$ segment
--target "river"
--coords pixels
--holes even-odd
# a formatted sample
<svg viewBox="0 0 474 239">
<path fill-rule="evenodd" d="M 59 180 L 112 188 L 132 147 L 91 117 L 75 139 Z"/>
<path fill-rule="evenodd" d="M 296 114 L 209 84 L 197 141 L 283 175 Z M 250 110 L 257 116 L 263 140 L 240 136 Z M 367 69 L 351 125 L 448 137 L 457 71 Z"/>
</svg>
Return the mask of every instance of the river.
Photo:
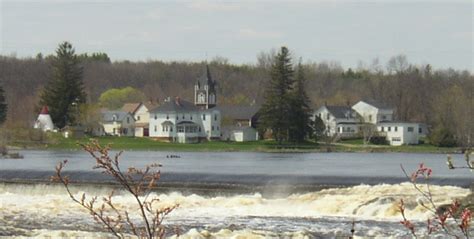
<svg viewBox="0 0 474 239">
<path fill-rule="evenodd" d="M 469 194 L 473 176 L 468 170 L 449 170 L 446 165 L 446 155 L 435 154 L 387 153 L 264 153 L 242 152 L 179 152 L 127 151 L 121 157 L 123 167 L 141 167 L 147 164 L 158 163 L 162 164 L 161 190 L 154 192 L 164 205 L 180 204 L 179 208 L 172 212 L 165 222 L 168 227 L 179 227 L 185 238 L 204 238 L 208 234 L 220 238 L 239 236 L 250 238 L 317 238 L 348 237 L 355 220 L 355 235 L 363 237 L 403 237 L 409 235 L 399 222 L 401 218 L 397 210 L 398 201 L 403 198 L 407 203 L 407 215 L 422 231 L 424 222 L 431 214 L 419 206 L 420 195 L 407 181 L 401 170 L 401 164 L 410 172 L 416 169 L 421 162 L 433 169 L 432 190 L 436 204 L 448 204 L 455 198 L 461 198 Z M 72 202 L 66 195 L 63 187 L 46 182 L 58 162 L 67 159 L 68 163 L 64 172 L 75 181 L 73 191 L 78 195 L 85 191 L 88 195 L 106 196 L 113 186 L 108 177 L 92 170 L 94 162 L 87 153 L 79 151 L 38 151 L 28 150 L 20 152 L 25 158 L 20 160 L 0 160 L 0 236 L 25 236 L 29 237 L 52 236 L 103 236 L 107 235 L 90 217 L 87 213 Z M 134 211 L 132 199 L 123 192 L 119 191 L 115 201 L 124 208 Z M 462 155 L 453 155 L 455 164 L 462 164 L 464 160 Z M 179 155 L 179 158 L 169 158 L 168 155 Z"/>
</svg>

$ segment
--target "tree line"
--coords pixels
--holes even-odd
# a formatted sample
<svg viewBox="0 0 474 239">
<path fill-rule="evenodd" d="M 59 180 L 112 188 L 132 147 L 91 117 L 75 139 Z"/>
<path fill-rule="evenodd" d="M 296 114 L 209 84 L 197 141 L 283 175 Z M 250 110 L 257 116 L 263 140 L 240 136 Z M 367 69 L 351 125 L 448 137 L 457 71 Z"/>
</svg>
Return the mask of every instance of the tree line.
<svg viewBox="0 0 474 239">
<path fill-rule="evenodd" d="M 451 69 L 434 69 L 429 65 L 413 65 L 403 56 L 394 56 L 385 65 L 376 60 L 368 64 L 362 64 L 356 69 L 345 69 L 335 62 L 303 62 L 293 69 L 297 72 L 293 79 L 293 89 L 297 86 L 296 81 L 300 66 L 305 79 L 304 88 L 307 94 L 309 107 L 314 108 L 326 103 L 331 105 L 351 105 L 362 99 L 371 99 L 385 102 L 394 107 L 397 120 L 427 123 L 439 137 L 458 144 L 472 144 L 473 136 L 473 106 L 474 78 L 471 72 Z M 76 59 L 82 71 L 82 76 L 84 96 L 78 97 L 86 102 L 93 103 L 98 101 L 101 94 L 111 88 L 124 88 L 130 86 L 143 92 L 147 101 L 160 102 L 169 96 L 180 96 L 185 99 L 192 99 L 195 79 L 205 73 L 205 65 L 209 64 L 212 72 L 218 83 L 218 103 L 222 105 L 235 105 L 264 104 L 268 88 L 272 81 L 272 67 L 277 55 L 276 50 L 257 54 L 257 63 L 253 65 L 231 65 L 225 58 L 218 57 L 208 62 L 175 62 L 153 61 L 139 62 L 121 61 L 111 62 L 109 57 L 104 53 L 78 53 Z M 25 127 L 31 126 L 36 118 L 41 95 L 48 87 L 48 83 L 56 73 L 52 70 L 55 60 L 54 55 L 45 57 L 41 55 L 33 58 L 19 58 L 7 56 L 0 56 L 0 84 L 4 89 L 6 102 L 9 104 L 6 124 Z"/>
</svg>

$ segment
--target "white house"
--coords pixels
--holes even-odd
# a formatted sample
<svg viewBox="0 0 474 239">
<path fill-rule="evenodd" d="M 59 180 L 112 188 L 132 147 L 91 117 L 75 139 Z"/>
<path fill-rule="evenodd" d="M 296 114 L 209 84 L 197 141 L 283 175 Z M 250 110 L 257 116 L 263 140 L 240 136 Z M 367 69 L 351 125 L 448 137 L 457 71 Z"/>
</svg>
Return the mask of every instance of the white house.
<svg viewBox="0 0 474 239">
<path fill-rule="evenodd" d="M 395 146 L 411 144 L 418 144 L 419 140 L 420 132 L 422 131 L 422 127 L 419 123 L 399 122 L 384 122 L 377 124 L 377 130 L 381 136 L 386 136 L 387 141 L 391 144 Z"/>
<path fill-rule="evenodd" d="M 325 132 L 327 136 L 332 136 L 337 135 L 342 138 L 346 138 L 355 137 L 359 131 L 359 120 L 357 114 L 351 107 L 345 106 L 332 106 L 324 105 L 318 109 L 313 112 L 312 116 L 312 120 L 315 120 L 317 116 L 321 119 L 326 127 L 326 131 Z"/>
<path fill-rule="evenodd" d="M 351 107 L 356 111 L 362 118 L 365 123 L 376 124 L 380 122 L 386 122 L 393 121 L 393 115 L 394 109 L 385 104 L 380 102 L 372 101 L 360 101 Z"/>
<path fill-rule="evenodd" d="M 135 126 L 134 127 L 135 121 L 133 115 L 127 112 L 119 111 L 104 111 L 100 113 L 102 114 L 102 118 L 100 123 L 102 126 L 102 132 L 99 127 L 99 130 L 97 131 L 103 135 L 120 136 L 134 136 L 135 134 L 134 130 Z"/>
<path fill-rule="evenodd" d="M 221 114 L 219 109 L 215 108 L 217 103 L 216 92 L 216 82 L 212 80 L 209 69 L 207 66 L 207 71 L 204 77 L 196 81 L 194 103 L 183 100 L 178 97 L 172 100 L 168 98 L 162 105 L 150 110 L 149 136 L 157 139 L 182 143 L 195 143 L 204 140 L 218 140 L 221 136 Z"/>
<path fill-rule="evenodd" d="M 40 129 L 43 131 L 53 131 L 54 129 L 54 125 L 51 118 L 49 114 L 49 111 L 47 106 L 43 106 L 43 107 L 34 125 L 35 130 L 36 129 Z"/>
<path fill-rule="evenodd" d="M 219 107 L 222 115 L 223 120 L 222 125 L 222 135 L 221 139 L 224 140 L 240 142 L 247 141 L 255 141 L 259 139 L 259 135 L 257 129 L 256 130 L 257 114 L 260 107 L 253 105 L 251 106 L 229 106 Z"/>
<path fill-rule="evenodd" d="M 135 136 L 138 137 L 148 137 L 149 135 L 149 108 L 143 103 L 127 103 L 122 107 L 122 111 L 130 113 L 134 117 L 135 121 Z"/>
</svg>

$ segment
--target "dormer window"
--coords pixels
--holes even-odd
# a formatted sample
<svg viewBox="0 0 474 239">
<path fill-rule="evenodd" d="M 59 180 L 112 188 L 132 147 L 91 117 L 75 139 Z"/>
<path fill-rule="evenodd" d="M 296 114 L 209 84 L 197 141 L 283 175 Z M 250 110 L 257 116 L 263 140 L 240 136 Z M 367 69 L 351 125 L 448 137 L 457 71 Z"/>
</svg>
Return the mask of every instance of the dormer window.
<svg viewBox="0 0 474 239">
<path fill-rule="evenodd" d="M 169 115 L 167 113 L 166 117 L 167 121 L 169 119 Z"/>
<path fill-rule="evenodd" d="M 117 121 L 118 116 L 115 114 L 112 116 L 112 120 L 114 121 Z"/>
</svg>

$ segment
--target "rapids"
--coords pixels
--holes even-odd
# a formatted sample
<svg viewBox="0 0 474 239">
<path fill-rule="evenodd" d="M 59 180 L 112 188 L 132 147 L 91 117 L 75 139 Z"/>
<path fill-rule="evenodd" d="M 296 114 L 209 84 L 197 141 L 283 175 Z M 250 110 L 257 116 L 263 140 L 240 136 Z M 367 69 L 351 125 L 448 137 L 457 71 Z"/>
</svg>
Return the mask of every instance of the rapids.
<svg viewBox="0 0 474 239">
<path fill-rule="evenodd" d="M 401 198 L 406 202 L 408 218 L 419 224 L 432 215 L 418 203 L 420 195 L 409 183 L 396 184 L 362 185 L 343 188 L 335 188 L 305 193 L 296 193 L 281 197 L 266 197 L 259 193 L 214 196 L 182 193 L 178 192 L 164 193 L 157 192 L 154 196 L 160 197 L 160 206 L 179 204 L 179 208 L 172 212 L 165 222 L 168 227 L 179 227 L 183 234 L 180 238 L 303 238 L 349 236 L 352 222 L 355 221 L 356 236 L 365 237 L 404 237 L 408 233 L 399 223 L 401 217 L 397 210 L 397 204 Z M 61 185 L 0 183 L 0 236 L 44 237 L 48 236 L 59 237 L 103 237 L 107 234 L 92 219 L 85 210 L 72 202 Z M 449 204 L 454 198 L 461 198 L 470 193 L 469 189 L 452 186 L 440 186 L 432 185 L 431 189 L 436 205 Z M 111 189 L 105 186 L 82 186 L 72 186 L 73 192 L 78 197 L 84 192 L 88 195 L 106 196 Z M 120 191 L 114 199 L 119 208 L 133 212 L 137 210 L 131 197 Z"/>
</svg>

